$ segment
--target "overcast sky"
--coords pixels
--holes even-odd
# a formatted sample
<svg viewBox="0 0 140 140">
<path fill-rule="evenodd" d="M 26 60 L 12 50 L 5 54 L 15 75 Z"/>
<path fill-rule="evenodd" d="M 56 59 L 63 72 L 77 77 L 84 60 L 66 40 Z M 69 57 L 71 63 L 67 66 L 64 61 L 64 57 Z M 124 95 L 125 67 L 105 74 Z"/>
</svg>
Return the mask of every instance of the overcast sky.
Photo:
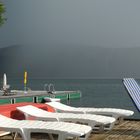
<svg viewBox="0 0 140 140">
<path fill-rule="evenodd" d="M 58 43 L 67 43 L 87 45 L 93 46 L 112 47 L 140 47 L 140 15 L 139 17 L 140 10 L 139 6 L 140 2 L 139 0 L 68 0 L 70 1 L 64 0 L 28 0 L 3 0 L 6 5 L 6 13 L 7 21 L 5 25 L 0 29 L 0 47 L 6 46 L 14 44 L 20 44 L 30 42 L 39 41 L 45 43 L 48 41 Z"/>
<path fill-rule="evenodd" d="M 0 48 L 2 48 L 16 45 L 27 47 L 30 51 L 31 55 L 34 48 L 36 51 L 40 50 L 40 58 L 42 53 L 43 52 L 49 50 L 51 46 L 53 46 L 52 50 L 57 54 L 60 54 L 61 51 L 67 54 L 68 49 L 70 53 L 69 55 L 70 57 L 74 54 L 75 59 L 73 58 L 67 65 L 63 62 L 59 69 L 61 71 L 56 71 L 54 72 L 56 76 L 69 77 L 73 76 L 82 77 L 111 77 L 136 76 L 140 76 L 140 67 L 138 63 L 140 59 L 138 51 L 140 51 L 140 7 L 140 0 L 3 0 L 6 7 L 6 13 L 5 15 L 7 19 L 6 23 L 0 28 Z M 64 75 L 59 72 L 64 70 L 60 68 L 63 67 L 61 66 L 71 68 L 72 64 L 77 56 L 81 58 L 75 62 L 74 67 L 77 66 L 77 68 L 71 72 L 67 69 Z M 48 62 L 52 63 L 53 62 L 56 66 L 60 60 L 65 59 L 65 57 L 54 56 L 60 58 L 58 62 L 54 60 Z M 79 65 L 84 70 L 80 73 L 78 69 Z M 50 66 L 50 71 L 55 67 L 50 64 L 46 64 Z M 132 48 L 138 50 L 136 51 L 128 50 Z M 66 60 L 70 59 L 66 55 Z M 125 58 L 123 62 L 120 61 Z M 126 61 L 128 57 L 130 60 Z M 122 51 L 118 49 L 123 49 Z M 135 57 L 135 52 L 137 53 Z M 136 65 L 133 64 L 136 62 Z M 87 58 L 86 60 L 83 58 Z M 51 71 L 49 74 L 51 75 Z"/>
</svg>

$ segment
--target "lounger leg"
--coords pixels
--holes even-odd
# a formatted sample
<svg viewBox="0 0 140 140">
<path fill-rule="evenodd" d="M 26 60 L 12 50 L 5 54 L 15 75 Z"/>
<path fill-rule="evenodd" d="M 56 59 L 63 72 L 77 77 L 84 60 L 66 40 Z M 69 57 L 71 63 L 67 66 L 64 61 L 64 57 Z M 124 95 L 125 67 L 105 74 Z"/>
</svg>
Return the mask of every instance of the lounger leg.
<svg viewBox="0 0 140 140">
<path fill-rule="evenodd" d="M 66 138 L 63 134 L 59 134 L 58 136 L 58 140 L 65 140 Z"/>
<path fill-rule="evenodd" d="M 23 139 L 24 140 L 31 140 L 31 135 L 29 134 L 31 134 L 30 130 L 28 130 L 24 129 L 24 131 L 23 128 L 21 131 L 21 135 Z"/>
<path fill-rule="evenodd" d="M 89 140 L 88 139 L 91 133 L 87 133 L 89 134 L 86 134 L 84 138 L 83 137 L 82 140 Z M 80 138 L 77 139 L 80 140 L 82 139 Z"/>
<path fill-rule="evenodd" d="M 110 125 L 109 130 L 112 130 L 116 122 L 115 122 L 111 124 Z"/>
<path fill-rule="evenodd" d="M 13 134 L 13 140 L 15 140 L 18 134 L 17 132 Z"/>
<path fill-rule="evenodd" d="M 53 136 L 51 135 L 53 134 L 48 134 L 50 139 L 50 140 L 54 140 Z"/>
<path fill-rule="evenodd" d="M 119 117 L 118 120 L 118 122 L 119 124 L 123 122 L 124 118 L 123 117 Z"/>
<path fill-rule="evenodd" d="M 99 133 L 102 133 L 104 130 L 104 125 L 100 125 L 99 128 Z"/>
</svg>

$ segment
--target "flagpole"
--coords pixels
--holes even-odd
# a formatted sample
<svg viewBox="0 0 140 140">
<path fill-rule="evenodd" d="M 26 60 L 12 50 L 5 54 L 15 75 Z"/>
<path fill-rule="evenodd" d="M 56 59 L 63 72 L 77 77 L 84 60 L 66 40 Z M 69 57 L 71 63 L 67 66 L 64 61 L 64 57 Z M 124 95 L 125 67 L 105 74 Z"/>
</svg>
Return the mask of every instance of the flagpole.
<svg viewBox="0 0 140 140">
<path fill-rule="evenodd" d="M 27 72 L 25 70 L 24 75 L 24 93 L 27 93 Z"/>
</svg>

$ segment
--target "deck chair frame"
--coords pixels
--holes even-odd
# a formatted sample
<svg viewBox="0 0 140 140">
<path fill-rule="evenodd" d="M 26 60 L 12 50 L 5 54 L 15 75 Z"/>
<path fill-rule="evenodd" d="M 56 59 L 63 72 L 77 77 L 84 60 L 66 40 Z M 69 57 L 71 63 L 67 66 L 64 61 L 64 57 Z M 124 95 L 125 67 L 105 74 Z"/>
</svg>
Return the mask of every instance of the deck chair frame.
<svg viewBox="0 0 140 140">
<path fill-rule="evenodd" d="M 3 131 L 8 131 L 12 133 L 19 133 L 22 137 L 23 140 L 31 140 L 31 133 L 39 133 L 37 132 L 44 133 L 48 133 L 51 137 L 53 140 L 52 134 L 57 134 L 58 136 L 58 140 L 64 140 L 68 137 L 78 138 L 81 136 L 86 136 L 81 138 L 84 140 L 88 140 L 87 139 L 91 132 L 92 128 L 89 126 L 77 124 L 72 123 L 60 122 L 48 122 L 33 120 L 15 120 L 2 115 L 0 115 L 0 129 L 5 130 Z"/>
<path fill-rule="evenodd" d="M 89 125 L 90 126 L 94 129 L 101 131 L 103 131 L 103 127 L 106 130 L 110 130 L 112 129 L 114 125 L 116 120 L 112 117 L 108 117 L 99 115 L 83 114 L 66 113 L 49 112 L 45 110 L 43 110 L 34 106 L 30 105 L 27 105 L 25 106 L 16 107 L 18 108 L 16 109 L 25 114 L 26 119 L 29 119 L 31 117 L 35 117 L 33 118 L 38 120 L 53 121 L 59 121 L 70 122 L 77 123 L 77 122 Z"/>
</svg>

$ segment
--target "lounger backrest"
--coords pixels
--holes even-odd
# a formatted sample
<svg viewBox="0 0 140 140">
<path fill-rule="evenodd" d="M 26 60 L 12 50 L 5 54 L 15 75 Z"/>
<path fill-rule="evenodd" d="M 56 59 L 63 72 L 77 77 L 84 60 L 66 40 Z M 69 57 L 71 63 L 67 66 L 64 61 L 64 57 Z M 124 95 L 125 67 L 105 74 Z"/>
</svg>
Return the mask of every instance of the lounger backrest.
<svg viewBox="0 0 140 140">
<path fill-rule="evenodd" d="M 33 117 L 35 113 L 36 115 L 44 113 L 45 114 L 49 113 L 50 115 L 50 112 L 46 111 L 48 110 L 44 111 L 44 110 L 31 105 L 25 105 L 27 106 L 23 106 L 17 107 L 17 109 L 25 113 L 27 112 L 31 114 L 29 115 L 33 115 Z M 52 114 L 53 113 L 51 113 L 51 114 Z"/>
<path fill-rule="evenodd" d="M 64 111 L 62 110 L 67 111 L 72 111 L 76 108 L 60 103 L 61 102 L 49 102 L 45 104 L 49 105 L 54 108 L 54 109 Z"/>
</svg>

